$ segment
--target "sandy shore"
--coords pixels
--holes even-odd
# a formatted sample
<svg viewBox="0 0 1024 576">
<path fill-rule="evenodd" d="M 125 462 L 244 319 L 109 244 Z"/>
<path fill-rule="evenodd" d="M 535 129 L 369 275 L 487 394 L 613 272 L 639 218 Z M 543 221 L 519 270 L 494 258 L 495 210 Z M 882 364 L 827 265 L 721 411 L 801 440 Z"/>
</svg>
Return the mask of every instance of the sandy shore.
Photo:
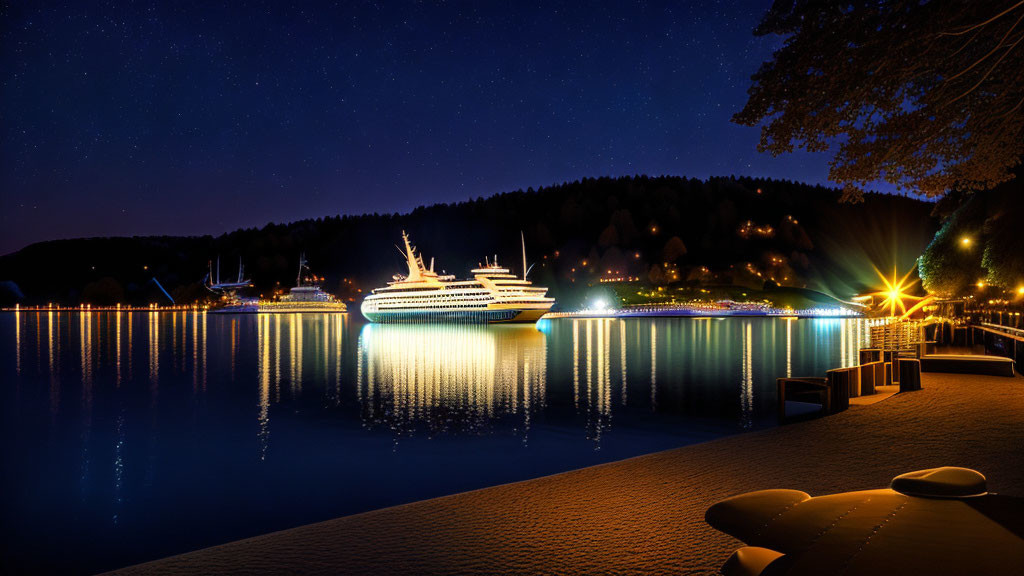
<svg viewBox="0 0 1024 576">
<path fill-rule="evenodd" d="M 709 504 L 734 494 L 759 489 L 784 487 L 804 490 L 814 495 L 887 486 L 893 476 L 911 470 L 947 465 L 976 468 L 987 475 L 991 491 L 1024 496 L 1024 378 L 924 374 L 922 391 L 897 395 L 878 404 L 856 407 L 836 416 L 723 439 L 557 475 L 350 516 L 218 546 L 120 570 L 120 574 L 259 574 L 282 573 L 327 574 L 350 573 L 399 574 L 642 573 L 714 573 L 739 542 L 709 528 L 702 519 Z"/>
</svg>

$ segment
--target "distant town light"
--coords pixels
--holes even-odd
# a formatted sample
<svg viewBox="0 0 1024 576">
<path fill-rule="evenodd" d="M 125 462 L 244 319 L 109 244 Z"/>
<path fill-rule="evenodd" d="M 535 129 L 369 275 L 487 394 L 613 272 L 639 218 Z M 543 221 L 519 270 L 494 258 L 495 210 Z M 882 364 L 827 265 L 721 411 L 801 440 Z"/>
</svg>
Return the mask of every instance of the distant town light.
<svg viewBox="0 0 1024 576">
<path fill-rule="evenodd" d="M 972 241 L 970 237 L 965 236 L 961 238 L 961 243 L 964 247 L 968 247 L 971 245 Z"/>
</svg>

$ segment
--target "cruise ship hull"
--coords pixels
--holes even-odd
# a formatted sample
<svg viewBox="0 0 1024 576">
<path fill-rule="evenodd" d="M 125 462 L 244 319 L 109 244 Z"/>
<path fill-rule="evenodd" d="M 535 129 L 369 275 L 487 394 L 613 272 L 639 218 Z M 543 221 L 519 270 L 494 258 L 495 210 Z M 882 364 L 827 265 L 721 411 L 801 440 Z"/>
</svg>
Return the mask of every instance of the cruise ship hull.
<svg viewBox="0 0 1024 576">
<path fill-rule="evenodd" d="M 364 317 L 368 320 L 375 323 L 414 323 L 437 322 L 491 324 L 496 323 L 535 323 L 549 310 L 545 309 L 492 309 L 470 310 L 446 310 L 410 309 L 408 310 L 380 311 L 372 311 L 362 310 Z"/>
</svg>

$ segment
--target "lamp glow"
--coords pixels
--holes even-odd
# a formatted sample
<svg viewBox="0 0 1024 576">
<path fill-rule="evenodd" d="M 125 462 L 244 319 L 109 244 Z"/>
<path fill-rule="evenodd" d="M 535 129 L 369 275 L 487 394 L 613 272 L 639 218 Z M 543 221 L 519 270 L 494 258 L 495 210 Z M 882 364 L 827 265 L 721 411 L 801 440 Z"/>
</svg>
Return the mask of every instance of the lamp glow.
<svg viewBox="0 0 1024 576">
<path fill-rule="evenodd" d="M 908 282 L 909 278 L 913 271 L 913 269 L 902 277 L 898 279 L 896 270 L 894 268 L 892 279 L 888 279 L 876 270 L 884 285 L 884 289 L 869 295 L 874 296 L 885 297 L 880 306 L 884 309 L 888 306 L 890 317 L 897 317 L 896 310 L 898 307 L 904 316 L 909 312 L 904 301 L 921 301 L 922 297 L 913 296 L 906 291 L 918 281 Z"/>
</svg>

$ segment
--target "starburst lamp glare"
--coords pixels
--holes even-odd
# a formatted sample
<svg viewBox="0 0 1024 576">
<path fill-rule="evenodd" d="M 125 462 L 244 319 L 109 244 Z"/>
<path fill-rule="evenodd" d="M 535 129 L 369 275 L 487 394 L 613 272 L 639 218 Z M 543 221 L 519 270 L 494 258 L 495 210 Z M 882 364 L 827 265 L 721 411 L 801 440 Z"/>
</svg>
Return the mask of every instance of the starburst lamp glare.
<svg viewBox="0 0 1024 576">
<path fill-rule="evenodd" d="M 884 285 L 884 289 L 869 295 L 874 296 L 885 297 L 879 306 L 883 309 L 889 307 L 889 316 L 893 318 L 897 317 L 896 311 L 898 307 L 902 315 L 901 319 L 906 317 L 931 300 L 931 296 L 927 298 L 910 295 L 907 291 L 918 280 L 908 281 L 913 269 L 901 278 L 897 277 L 896 269 L 894 268 L 892 279 L 887 278 L 880 272 L 876 270 Z M 906 302 L 915 302 L 908 310 Z"/>
</svg>

